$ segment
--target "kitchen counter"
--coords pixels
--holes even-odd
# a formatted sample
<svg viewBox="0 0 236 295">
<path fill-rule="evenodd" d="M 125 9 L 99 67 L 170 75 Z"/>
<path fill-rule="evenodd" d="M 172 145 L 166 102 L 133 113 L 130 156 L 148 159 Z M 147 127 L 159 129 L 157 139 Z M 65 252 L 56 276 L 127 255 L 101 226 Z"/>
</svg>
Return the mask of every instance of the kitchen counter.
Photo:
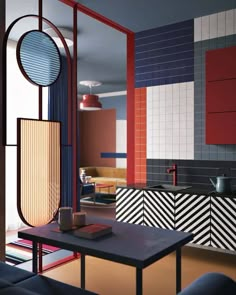
<svg viewBox="0 0 236 295">
<path fill-rule="evenodd" d="M 229 194 L 217 193 L 213 191 L 214 187 L 211 185 L 193 185 L 184 189 L 175 190 L 175 187 L 169 184 L 155 183 L 163 188 L 150 188 L 147 183 L 136 183 L 125 186 L 116 187 L 116 219 L 121 222 L 127 222 L 160 228 L 190 232 L 194 233 L 194 239 L 192 243 L 203 247 L 207 247 L 211 249 L 219 249 L 236 253 L 236 195 L 235 191 Z"/>
<path fill-rule="evenodd" d="M 217 193 L 212 185 L 191 185 L 189 184 L 190 187 L 188 188 L 176 191 L 170 189 L 168 192 L 171 192 L 175 194 L 180 193 L 184 193 L 202 195 L 218 196 L 227 197 L 236 197 L 236 190 L 234 187 L 232 193 Z M 156 191 L 165 191 L 167 190 L 163 190 L 154 188 L 149 188 L 148 186 L 150 185 L 147 183 L 136 183 L 132 184 L 128 184 L 125 186 L 117 186 L 119 187 L 131 189 L 147 190 Z"/>
</svg>

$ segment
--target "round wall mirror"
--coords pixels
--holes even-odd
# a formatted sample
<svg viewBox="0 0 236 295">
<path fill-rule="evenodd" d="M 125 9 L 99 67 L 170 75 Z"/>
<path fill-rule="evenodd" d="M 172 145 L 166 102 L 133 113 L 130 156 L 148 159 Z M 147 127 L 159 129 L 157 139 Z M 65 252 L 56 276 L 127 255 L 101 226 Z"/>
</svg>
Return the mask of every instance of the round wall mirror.
<svg viewBox="0 0 236 295">
<path fill-rule="evenodd" d="M 35 85 L 44 87 L 49 86 L 55 82 L 60 75 L 61 67 L 61 58 L 59 50 L 57 46 L 51 37 L 47 34 L 41 31 L 36 30 L 32 30 L 22 35 L 18 42 L 17 47 L 17 58 L 18 64 L 25 78 Z"/>
</svg>

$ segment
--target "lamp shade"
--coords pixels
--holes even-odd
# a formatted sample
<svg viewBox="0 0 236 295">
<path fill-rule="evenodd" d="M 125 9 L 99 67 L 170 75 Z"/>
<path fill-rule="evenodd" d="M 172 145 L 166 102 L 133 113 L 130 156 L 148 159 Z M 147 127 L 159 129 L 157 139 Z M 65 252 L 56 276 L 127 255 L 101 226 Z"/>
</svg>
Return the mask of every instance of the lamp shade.
<svg viewBox="0 0 236 295">
<path fill-rule="evenodd" d="M 83 110 L 100 110 L 102 107 L 102 105 L 98 100 L 99 97 L 97 95 L 89 94 L 85 94 L 87 95 L 83 95 L 83 99 L 80 103 L 80 109 Z"/>
</svg>

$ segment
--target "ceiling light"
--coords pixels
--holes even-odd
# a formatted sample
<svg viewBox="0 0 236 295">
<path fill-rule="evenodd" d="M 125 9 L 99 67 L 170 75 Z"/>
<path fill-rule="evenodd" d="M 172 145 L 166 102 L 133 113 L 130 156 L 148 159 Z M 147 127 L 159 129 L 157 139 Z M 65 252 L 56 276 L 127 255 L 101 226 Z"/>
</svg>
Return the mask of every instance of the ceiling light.
<svg viewBox="0 0 236 295">
<path fill-rule="evenodd" d="M 58 27 L 59 30 L 63 36 L 68 47 L 71 47 L 73 44 L 73 32 L 68 29 Z M 58 48 L 64 48 L 63 44 L 60 38 L 54 30 L 53 28 L 48 28 L 43 31 L 46 33 L 53 39 L 56 44 Z"/>
<path fill-rule="evenodd" d="M 87 94 L 83 95 L 83 99 L 80 103 L 80 109 L 83 110 L 99 110 L 102 108 L 102 104 L 98 101 L 99 97 L 96 95 L 91 94 L 92 90 L 92 87 L 99 86 L 101 85 L 101 82 L 95 81 L 80 81 L 80 84 L 86 86 L 88 86 L 90 89 L 90 94 Z"/>
</svg>

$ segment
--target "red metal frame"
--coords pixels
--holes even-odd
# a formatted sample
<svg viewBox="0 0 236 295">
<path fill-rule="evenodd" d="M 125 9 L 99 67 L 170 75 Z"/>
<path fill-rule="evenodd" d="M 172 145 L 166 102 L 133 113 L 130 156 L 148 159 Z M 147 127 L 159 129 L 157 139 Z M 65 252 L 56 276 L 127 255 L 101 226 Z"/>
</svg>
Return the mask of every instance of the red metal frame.
<svg viewBox="0 0 236 295">
<path fill-rule="evenodd" d="M 134 67 L 134 54 L 135 56 L 134 49 L 135 45 L 134 44 L 134 34 L 127 34 L 127 183 L 129 184 L 134 183 L 135 175 L 135 131 L 135 122 L 134 117 L 135 119 L 134 86 L 135 88 L 134 81 L 134 74 L 135 76 Z"/>
<path fill-rule="evenodd" d="M 135 160 L 134 147 L 134 32 L 120 25 L 96 12 L 73 0 L 58 0 L 61 2 L 72 7 L 75 11 L 75 7 L 80 11 L 93 18 L 127 35 L 127 183 L 134 183 L 134 164 Z M 73 162 L 76 166 L 77 164 L 74 160 Z M 75 128 L 75 124 L 73 127 Z"/>
<path fill-rule="evenodd" d="M 55 31 L 63 44 L 66 53 L 68 65 L 68 85 L 72 85 L 71 81 L 72 79 L 72 64 L 70 56 L 70 52 L 66 42 L 64 39 L 63 35 L 61 33 L 53 23 L 46 19 L 46 18 L 42 17 L 42 20 L 55 30 Z M 30 14 L 31 15 L 25 15 L 18 18 L 12 22 L 6 31 L 5 34 L 3 42 L 3 48 L 5 49 L 3 53 L 3 59 L 6 60 L 7 43 L 9 35 L 12 29 L 17 22 L 24 18 L 31 17 L 35 18 L 39 18 L 39 16 Z M 71 144 L 72 134 L 71 136 L 72 131 L 71 116 L 71 111 L 72 101 L 71 103 L 72 97 L 72 92 L 71 87 L 68 86 L 68 144 Z M 6 138 L 6 132 L 5 132 L 3 140 L 5 144 L 6 145 L 7 145 Z M 5 94 L 6 92 L 6 80 L 3 86 L 5 88 L 3 89 Z M 3 102 L 7 109 L 6 102 L 7 96 L 5 96 L 5 101 Z M 5 129 L 7 128 L 5 120 L 5 124 L 6 128 Z M 5 110 L 6 114 L 7 110 Z M 7 120 L 7 118 L 4 119 Z"/>
</svg>

